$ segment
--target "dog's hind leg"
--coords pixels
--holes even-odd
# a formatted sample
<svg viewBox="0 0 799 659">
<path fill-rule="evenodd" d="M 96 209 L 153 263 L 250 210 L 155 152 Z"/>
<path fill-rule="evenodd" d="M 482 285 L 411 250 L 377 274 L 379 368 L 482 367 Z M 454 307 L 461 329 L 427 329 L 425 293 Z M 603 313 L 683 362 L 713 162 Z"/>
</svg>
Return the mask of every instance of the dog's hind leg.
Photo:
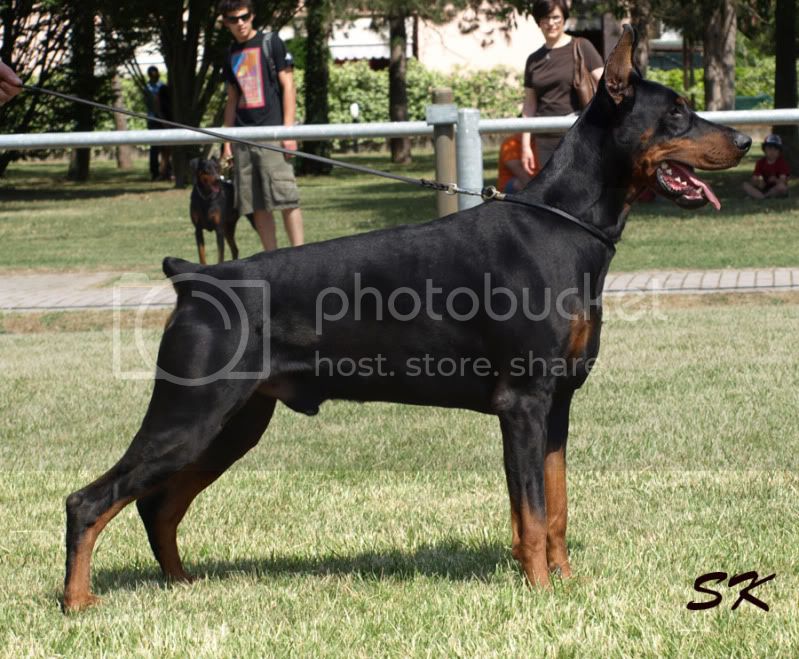
<svg viewBox="0 0 799 659">
<path fill-rule="evenodd" d="M 150 544 L 165 576 L 170 580 L 181 581 L 191 580 L 182 565 L 176 541 L 177 528 L 194 498 L 248 451 L 255 446 L 268 426 L 276 404 L 276 399 L 255 393 L 248 401 L 226 424 L 207 450 L 197 462 L 185 468 L 170 478 L 163 488 L 137 501 L 137 508 L 145 526 Z"/>
<path fill-rule="evenodd" d="M 569 427 L 569 413 L 573 390 L 556 394 L 548 420 L 546 455 L 544 461 L 545 494 L 547 517 L 547 557 L 549 571 L 559 571 L 562 577 L 572 576 L 569 562 L 566 541 L 567 515 L 566 464 L 566 449 Z"/>
<path fill-rule="evenodd" d="M 552 400 L 552 394 L 546 386 L 539 385 L 535 390 L 522 392 L 506 388 L 495 395 L 503 438 L 503 453 L 506 476 L 510 499 L 513 534 L 513 555 L 519 562 L 529 582 L 535 586 L 550 588 L 547 560 L 547 520 L 544 478 L 544 460 L 546 445 L 546 424 Z"/>
<path fill-rule="evenodd" d="M 152 399 L 141 428 L 118 463 L 96 481 L 69 496 L 66 501 L 67 524 L 66 531 L 66 572 L 63 607 L 67 610 L 80 609 L 93 603 L 96 599 L 90 592 L 90 566 L 92 553 L 97 537 L 109 521 L 130 502 L 162 489 L 172 477 L 199 461 L 226 424 L 226 417 L 233 418 L 242 401 L 247 402 L 257 383 L 244 380 L 217 382 L 200 386 L 182 386 L 163 380 L 156 380 Z M 211 410 L 202 415 L 197 410 Z"/>
</svg>

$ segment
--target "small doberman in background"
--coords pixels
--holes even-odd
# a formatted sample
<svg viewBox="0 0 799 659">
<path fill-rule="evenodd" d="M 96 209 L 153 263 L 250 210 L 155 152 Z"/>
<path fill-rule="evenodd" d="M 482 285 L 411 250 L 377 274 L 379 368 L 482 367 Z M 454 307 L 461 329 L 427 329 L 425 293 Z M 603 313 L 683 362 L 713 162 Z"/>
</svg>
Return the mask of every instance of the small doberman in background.
<svg viewBox="0 0 799 659">
<path fill-rule="evenodd" d="M 194 182 L 190 200 L 190 217 L 195 230 L 195 234 L 200 264 L 207 264 L 203 231 L 215 232 L 216 236 L 219 263 L 224 262 L 224 241 L 227 240 L 234 260 L 238 258 L 238 248 L 235 241 L 235 232 L 239 214 L 235 207 L 234 185 L 222 177 L 219 163 L 216 158 L 207 159 L 195 158 L 190 161 Z"/>
<path fill-rule="evenodd" d="M 567 546 L 566 448 L 572 397 L 586 379 L 599 349 L 604 280 L 631 206 L 641 192 L 652 187 L 681 206 L 720 205 L 711 188 L 694 174 L 693 168 L 717 170 L 736 166 L 752 143 L 740 132 L 702 120 L 675 91 L 642 79 L 633 65 L 635 33 L 628 25 L 608 60 L 595 98 L 561 142 L 548 164 L 516 198 L 521 204 L 495 200 L 429 223 L 393 228 L 257 255 L 244 260 L 204 267 L 169 257 L 163 263 L 179 297 L 162 337 L 152 398 L 142 423 L 125 454 L 106 474 L 67 498 L 65 609 L 79 609 L 96 601 L 90 590 L 90 562 L 97 535 L 122 508 L 135 500 L 153 552 L 168 580 L 188 580 L 177 549 L 176 529 L 195 497 L 257 443 L 268 425 L 278 399 L 293 410 L 311 415 L 328 399 L 383 401 L 469 409 L 497 416 L 502 430 L 505 474 L 510 498 L 512 552 L 531 584 L 550 588 L 550 572 L 571 575 Z M 351 370 L 365 358 L 372 359 L 370 370 Z M 418 370 L 423 359 L 443 367 Z M 467 365 L 453 373 L 450 364 Z"/>
</svg>

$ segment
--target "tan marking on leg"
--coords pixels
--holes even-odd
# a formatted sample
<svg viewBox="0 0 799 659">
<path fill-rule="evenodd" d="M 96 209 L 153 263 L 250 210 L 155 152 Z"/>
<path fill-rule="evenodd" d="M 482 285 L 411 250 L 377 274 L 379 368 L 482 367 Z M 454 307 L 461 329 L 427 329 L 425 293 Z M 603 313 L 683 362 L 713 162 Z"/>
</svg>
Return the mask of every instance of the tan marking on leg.
<svg viewBox="0 0 799 659">
<path fill-rule="evenodd" d="M 547 564 L 546 549 L 547 531 L 546 520 L 539 518 L 529 507 L 523 499 L 520 511 L 521 533 L 519 549 L 519 560 L 529 582 L 533 586 L 545 589 L 551 589 Z"/>
<path fill-rule="evenodd" d="M 549 571 L 560 570 L 561 576 L 566 577 L 571 576 L 571 572 L 566 543 L 567 513 L 566 469 L 565 452 L 563 448 L 546 455 L 544 462 L 545 492 L 547 515 L 547 545 L 546 552 Z"/>
<path fill-rule="evenodd" d="M 154 520 L 155 542 L 157 546 L 156 554 L 163 572 L 168 580 L 192 582 L 192 577 L 184 570 L 177 546 L 177 528 L 189 507 L 198 494 L 220 476 L 222 472 L 186 470 L 178 474 L 171 479 L 163 496 L 163 500 Z"/>
<path fill-rule="evenodd" d="M 198 245 L 199 259 L 200 263 L 204 265 L 206 264 L 206 257 L 205 244 L 200 244 L 202 245 Z"/>
<path fill-rule="evenodd" d="M 90 592 L 90 574 L 92 553 L 97 537 L 111 519 L 134 499 L 128 498 L 115 503 L 105 512 L 99 516 L 93 525 L 84 531 L 68 569 L 69 577 L 68 581 L 65 585 L 64 600 L 64 608 L 69 611 L 77 611 L 96 603 L 100 600 Z"/>
<path fill-rule="evenodd" d="M 519 549 L 521 540 L 520 539 L 520 527 L 521 525 L 519 512 L 511 498 L 510 504 L 511 516 L 512 542 L 512 555 L 516 560 L 520 560 L 520 556 Z"/>
</svg>

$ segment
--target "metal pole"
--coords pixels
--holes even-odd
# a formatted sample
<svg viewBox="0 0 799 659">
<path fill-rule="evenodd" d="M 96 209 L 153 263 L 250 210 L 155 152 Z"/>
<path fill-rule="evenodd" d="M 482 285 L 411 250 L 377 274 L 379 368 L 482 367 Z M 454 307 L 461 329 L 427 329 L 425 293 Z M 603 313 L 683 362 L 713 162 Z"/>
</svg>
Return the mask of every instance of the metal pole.
<svg viewBox="0 0 799 659">
<path fill-rule="evenodd" d="M 458 185 L 463 188 L 478 190 L 483 189 L 483 167 L 482 146 L 479 129 L 480 117 L 480 110 L 467 108 L 458 110 L 457 142 L 456 147 L 457 155 Z M 458 199 L 459 209 L 463 210 L 473 207 L 482 203 L 480 198 L 475 196 L 459 195 Z"/>
<path fill-rule="evenodd" d="M 457 109 L 454 103 L 454 94 L 450 88 L 439 88 L 433 90 L 433 102 L 440 119 L 447 121 L 446 114 L 450 115 L 447 123 L 434 123 L 434 144 L 436 159 L 436 181 L 446 183 L 457 182 L 457 169 L 455 139 L 455 122 L 457 118 Z M 442 217 L 458 211 L 458 201 L 456 196 L 438 191 L 436 196 L 438 217 Z"/>
</svg>

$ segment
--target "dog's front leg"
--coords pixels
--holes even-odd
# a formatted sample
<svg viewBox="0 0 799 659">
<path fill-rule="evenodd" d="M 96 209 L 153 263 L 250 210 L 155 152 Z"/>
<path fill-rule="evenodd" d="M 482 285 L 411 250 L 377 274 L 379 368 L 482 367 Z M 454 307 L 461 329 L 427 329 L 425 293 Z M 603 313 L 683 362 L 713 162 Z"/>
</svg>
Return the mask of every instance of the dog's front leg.
<svg viewBox="0 0 799 659">
<path fill-rule="evenodd" d="M 544 470 L 544 459 L 546 447 L 546 424 L 551 404 L 552 394 L 544 390 L 537 390 L 529 393 L 509 390 L 501 394 L 499 417 L 503 436 L 504 461 L 511 506 L 511 516 L 513 535 L 513 555 L 519 562 L 531 585 L 544 588 L 550 588 L 547 554 L 547 521 Z"/>
<path fill-rule="evenodd" d="M 206 264 L 206 256 L 204 240 L 203 231 L 201 227 L 197 226 L 195 228 L 195 237 L 197 245 L 198 251 L 199 262 L 204 265 Z"/>
<path fill-rule="evenodd" d="M 221 226 L 217 225 L 216 230 L 216 234 L 218 253 L 218 263 L 222 263 L 224 260 L 224 253 L 225 249 L 224 244 L 224 238 L 223 231 Z"/>
<path fill-rule="evenodd" d="M 573 391 L 569 390 L 555 396 L 548 420 L 546 453 L 544 461 L 545 493 L 547 513 L 547 551 L 548 567 L 551 572 L 559 572 L 562 577 L 570 577 L 571 573 L 566 542 L 567 515 L 566 464 L 566 449 L 569 427 L 569 414 Z"/>
</svg>

